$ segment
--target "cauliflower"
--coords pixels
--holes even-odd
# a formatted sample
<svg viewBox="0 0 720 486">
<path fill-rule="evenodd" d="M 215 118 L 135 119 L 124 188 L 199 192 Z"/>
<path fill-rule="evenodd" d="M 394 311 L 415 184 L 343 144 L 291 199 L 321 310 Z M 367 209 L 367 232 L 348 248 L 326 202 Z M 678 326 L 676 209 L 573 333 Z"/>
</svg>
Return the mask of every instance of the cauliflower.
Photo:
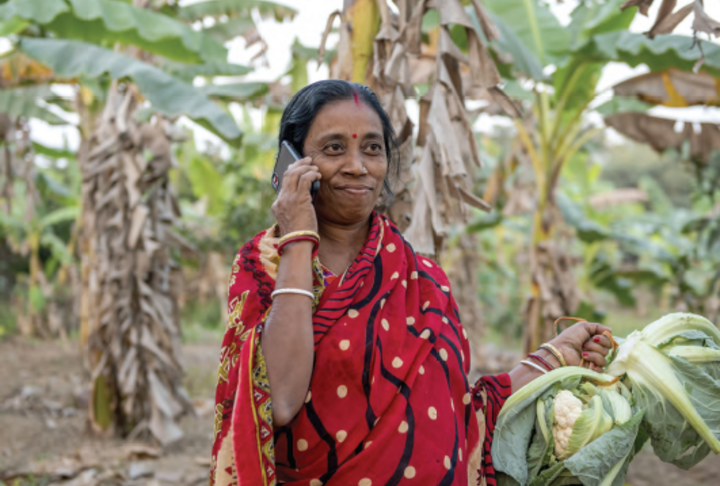
<svg viewBox="0 0 720 486">
<path fill-rule="evenodd" d="M 583 412 L 583 402 L 572 394 L 569 390 L 563 390 L 558 393 L 554 399 L 554 417 L 552 430 L 553 434 L 555 455 L 557 457 L 561 457 L 567 449 L 569 440 L 576 421 Z"/>
</svg>

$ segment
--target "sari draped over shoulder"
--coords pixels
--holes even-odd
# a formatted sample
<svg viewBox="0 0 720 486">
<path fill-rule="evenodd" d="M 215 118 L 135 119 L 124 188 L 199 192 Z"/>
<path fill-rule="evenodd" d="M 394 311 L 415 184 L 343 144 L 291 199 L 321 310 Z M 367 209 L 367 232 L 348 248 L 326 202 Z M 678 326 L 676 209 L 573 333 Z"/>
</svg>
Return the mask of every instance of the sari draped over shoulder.
<svg viewBox="0 0 720 486">
<path fill-rule="evenodd" d="M 220 352 L 210 486 L 285 485 L 299 486 L 344 485 L 374 486 L 403 484 L 440 485 L 495 484 L 490 452 L 495 420 L 511 389 L 508 374 L 481 378 L 474 386 L 468 383 L 470 348 L 445 274 L 435 262 L 417 255 L 386 217 L 373 213 L 365 246 L 343 276 L 327 280 L 318 261 L 314 259 L 314 307 L 313 322 L 315 361 L 311 382 L 303 408 L 288 426 L 273 428 L 270 390 L 261 342 L 261 329 L 270 309 L 279 260 L 275 230 L 265 230 L 241 248 L 233 264 L 230 282 L 228 327 Z"/>
</svg>

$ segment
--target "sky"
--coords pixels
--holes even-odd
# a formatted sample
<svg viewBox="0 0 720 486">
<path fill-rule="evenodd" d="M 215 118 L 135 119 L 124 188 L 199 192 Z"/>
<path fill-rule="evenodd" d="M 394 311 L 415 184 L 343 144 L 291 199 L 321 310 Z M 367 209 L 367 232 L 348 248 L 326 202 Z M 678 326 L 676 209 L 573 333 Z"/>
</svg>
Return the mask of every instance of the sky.
<svg viewBox="0 0 720 486">
<path fill-rule="evenodd" d="M 264 20 L 257 19 L 260 33 L 269 46 L 263 62 L 256 62 L 254 71 L 245 77 L 246 80 L 269 81 L 277 79 L 287 70 L 290 62 L 290 47 L 296 37 L 305 46 L 318 46 L 328 17 L 333 11 L 341 8 L 344 0 L 276 0 L 296 8 L 299 12 L 293 20 L 279 24 L 272 19 Z M 66 141 L 70 149 L 76 148 L 79 141 L 77 131 L 72 128 L 53 127 L 34 119 L 31 124 L 33 136 L 37 141 L 53 147 L 62 147 Z M 720 115 L 717 109 L 701 107 L 685 109 L 681 111 L 660 107 L 653 109 L 651 113 L 658 116 L 670 116 L 688 121 L 704 121 L 720 123 Z M 618 63 L 610 63 L 603 72 L 598 88 L 600 92 L 625 79 L 647 72 L 647 68 L 641 65 L 633 69 Z M 249 64 L 252 56 L 257 52 L 258 45 L 246 50 L 243 39 L 236 39 L 228 44 L 230 62 Z M 644 32 L 649 30 L 660 6 L 660 0 L 656 0 L 650 10 L 649 16 L 636 15 L 630 29 L 634 32 Z M 549 0 L 551 8 L 564 24 L 568 22 L 570 13 L 577 2 L 570 0 L 560 3 L 555 0 Z M 215 138 L 206 131 L 184 119 L 183 124 L 192 128 L 200 147 L 204 146 L 204 141 L 211 141 Z M 327 78 L 328 71 L 326 66 L 317 67 L 316 63 L 312 62 L 308 65 L 310 82 Z M 481 131 L 489 130 L 495 124 L 504 122 L 496 118 L 482 117 L 475 128 Z M 707 0 L 705 9 L 713 18 L 720 19 L 720 3 L 716 0 Z M 691 35 L 692 14 L 680 24 L 674 34 Z M 337 43 L 337 34 L 332 34 L 328 42 L 328 47 Z M 409 108 L 411 118 L 415 118 L 416 107 L 411 103 Z M 693 0 L 679 0 L 680 7 Z M 599 96 L 596 105 L 606 100 Z M 608 99 L 612 94 L 607 90 L 605 95 Z M 187 0 L 180 3 L 194 3 Z M 256 118 L 262 115 L 257 111 Z M 598 116 L 596 122 L 601 123 Z"/>
</svg>

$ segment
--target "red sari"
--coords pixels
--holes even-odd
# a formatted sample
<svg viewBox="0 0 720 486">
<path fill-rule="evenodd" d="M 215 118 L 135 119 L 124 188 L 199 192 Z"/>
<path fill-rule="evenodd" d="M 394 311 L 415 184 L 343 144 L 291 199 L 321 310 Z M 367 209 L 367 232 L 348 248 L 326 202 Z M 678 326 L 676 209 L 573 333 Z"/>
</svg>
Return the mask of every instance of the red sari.
<svg viewBox="0 0 720 486">
<path fill-rule="evenodd" d="M 373 213 L 368 237 L 363 249 L 341 278 L 325 279 L 319 261 L 315 260 L 314 304 L 315 366 L 305 404 L 289 426 L 273 428 L 269 385 L 261 344 L 261 330 L 270 307 L 279 262 L 275 229 L 262 232 L 240 250 L 234 262 L 230 284 L 228 329 L 222 345 L 217 388 L 211 486 L 284 484 L 295 486 L 344 485 L 374 486 L 403 484 L 438 485 L 496 484 L 489 451 L 497 413 L 511 392 L 508 375 L 481 378 L 473 387 L 468 382 L 470 349 L 447 279 L 438 264 L 416 254 L 386 217 Z"/>
</svg>

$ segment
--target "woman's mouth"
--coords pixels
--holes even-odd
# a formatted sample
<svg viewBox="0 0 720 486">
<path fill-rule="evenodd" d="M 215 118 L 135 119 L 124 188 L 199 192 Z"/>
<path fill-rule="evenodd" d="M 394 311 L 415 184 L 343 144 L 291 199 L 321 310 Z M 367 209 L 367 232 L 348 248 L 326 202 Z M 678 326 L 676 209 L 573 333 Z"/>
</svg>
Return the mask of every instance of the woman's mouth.
<svg viewBox="0 0 720 486">
<path fill-rule="evenodd" d="M 367 186 L 359 185 L 345 185 L 343 186 L 338 186 L 337 189 L 344 191 L 350 194 L 357 195 L 364 195 L 372 192 L 372 188 Z"/>
</svg>

